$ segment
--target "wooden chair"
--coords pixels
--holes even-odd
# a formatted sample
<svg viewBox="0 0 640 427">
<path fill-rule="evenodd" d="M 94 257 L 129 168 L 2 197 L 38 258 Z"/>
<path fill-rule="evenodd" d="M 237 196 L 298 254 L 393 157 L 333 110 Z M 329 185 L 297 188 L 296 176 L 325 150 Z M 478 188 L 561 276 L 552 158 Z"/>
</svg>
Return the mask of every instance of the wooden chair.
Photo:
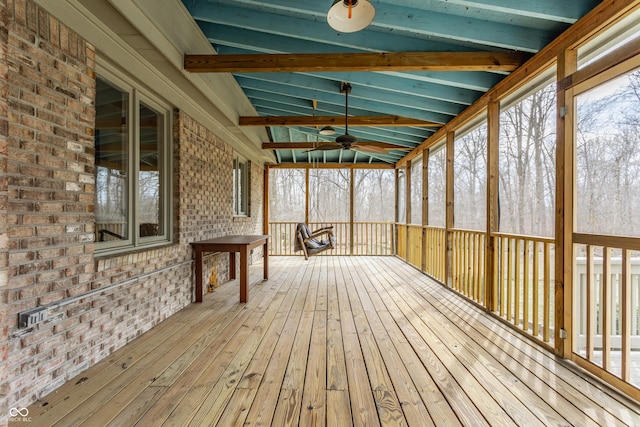
<svg viewBox="0 0 640 427">
<path fill-rule="evenodd" d="M 307 225 L 302 223 L 298 223 L 296 229 L 296 238 L 294 246 L 294 252 L 302 251 L 306 260 L 311 256 L 316 255 L 326 250 L 332 249 L 335 247 L 336 241 L 333 231 L 333 226 L 323 227 L 312 232 Z M 326 238 L 321 239 L 318 237 L 326 235 Z"/>
</svg>

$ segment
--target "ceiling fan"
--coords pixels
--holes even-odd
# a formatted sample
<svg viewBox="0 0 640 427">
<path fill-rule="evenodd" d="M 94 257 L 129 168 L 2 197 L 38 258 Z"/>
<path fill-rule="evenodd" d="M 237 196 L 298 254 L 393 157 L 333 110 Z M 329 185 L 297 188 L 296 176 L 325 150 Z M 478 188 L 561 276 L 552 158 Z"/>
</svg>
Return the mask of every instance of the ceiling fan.
<svg viewBox="0 0 640 427">
<path fill-rule="evenodd" d="M 341 149 L 344 150 L 352 150 L 352 149 L 371 152 L 375 153 L 386 154 L 388 150 L 409 150 L 410 148 L 389 143 L 368 141 L 360 141 L 354 136 L 349 134 L 348 129 L 348 96 L 352 88 L 350 83 L 341 82 L 340 93 L 345 93 L 345 134 L 339 136 L 335 139 L 335 143 L 328 142 L 324 142 L 317 147 L 308 151 L 324 151 Z"/>
</svg>

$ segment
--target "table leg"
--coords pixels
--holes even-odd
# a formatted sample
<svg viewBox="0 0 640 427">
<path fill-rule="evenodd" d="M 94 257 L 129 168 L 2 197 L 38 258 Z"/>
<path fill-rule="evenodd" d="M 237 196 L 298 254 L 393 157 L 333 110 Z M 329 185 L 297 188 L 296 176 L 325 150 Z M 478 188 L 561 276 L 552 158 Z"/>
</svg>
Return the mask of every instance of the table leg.
<svg viewBox="0 0 640 427">
<path fill-rule="evenodd" d="M 229 279 L 231 280 L 235 280 L 236 278 L 236 253 L 232 251 L 230 252 L 229 253 Z"/>
<path fill-rule="evenodd" d="M 240 253 L 240 303 L 248 303 L 248 290 L 249 262 L 249 251 L 248 246 L 244 246 Z"/>
<path fill-rule="evenodd" d="M 202 302 L 203 298 L 203 285 L 202 281 L 203 269 L 203 263 L 202 248 L 196 245 L 195 252 L 195 274 L 196 278 L 195 295 L 195 302 Z"/>
<path fill-rule="evenodd" d="M 263 277 L 265 280 L 268 279 L 268 249 L 269 251 L 268 244 L 268 239 L 267 241 L 263 247 Z"/>
</svg>

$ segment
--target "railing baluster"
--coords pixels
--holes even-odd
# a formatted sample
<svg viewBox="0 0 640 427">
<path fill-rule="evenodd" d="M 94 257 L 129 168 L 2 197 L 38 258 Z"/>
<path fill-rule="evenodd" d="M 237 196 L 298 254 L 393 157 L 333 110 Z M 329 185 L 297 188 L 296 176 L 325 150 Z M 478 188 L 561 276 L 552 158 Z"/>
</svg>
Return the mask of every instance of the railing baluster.
<svg viewBox="0 0 640 427">
<path fill-rule="evenodd" d="M 544 291 L 544 327 L 543 338 L 544 342 L 549 342 L 550 338 L 550 269 L 550 258 L 549 243 L 544 242 L 544 262 L 543 269 L 544 285 L 543 287 Z"/>
<path fill-rule="evenodd" d="M 534 248 L 533 246 L 534 254 L 533 288 L 533 329 L 533 336 L 538 337 L 539 335 L 539 247 L 538 242 L 534 242 Z"/>
<path fill-rule="evenodd" d="M 607 247 L 603 247 L 603 263 L 602 272 L 603 278 L 601 282 L 601 301 L 600 305 L 602 313 L 601 315 L 602 327 L 602 368 L 608 371 L 610 370 L 611 316 L 611 312 L 609 303 L 611 299 L 611 248 Z"/>
<path fill-rule="evenodd" d="M 520 275 L 521 271 L 521 257 L 520 253 L 521 247 L 521 239 L 515 239 L 514 257 L 515 267 L 514 299 L 514 315 L 513 324 L 517 327 L 520 323 L 520 287 L 521 279 Z"/>
<path fill-rule="evenodd" d="M 522 306 L 523 310 L 522 323 L 523 330 L 528 331 L 529 329 L 529 288 L 530 260 L 530 247 L 531 241 L 527 238 L 524 242 L 524 249 L 523 260 L 524 264 L 523 283 L 523 299 Z"/>
<path fill-rule="evenodd" d="M 622 340 L 621 345 L 622 354 L 621 377 L 625 382 L 630 382 L 631 349 L 631 333 L 630 328 L 631 324 L 630 320 L 631 306 L 631 268 L 630 251 L 626 249 L 622 250 L 621 299 L 621 336 Z"/>
</svg>

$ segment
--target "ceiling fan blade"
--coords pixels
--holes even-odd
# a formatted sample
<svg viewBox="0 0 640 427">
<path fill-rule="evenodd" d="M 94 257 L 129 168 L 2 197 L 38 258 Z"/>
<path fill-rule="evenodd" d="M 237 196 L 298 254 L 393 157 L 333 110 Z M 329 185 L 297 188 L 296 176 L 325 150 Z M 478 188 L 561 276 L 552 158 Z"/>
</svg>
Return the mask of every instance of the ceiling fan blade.
<svg viewBox="0 0 640 427">
<path fill-rule="evenodd" d="M 325 143 L 313 149 L 307 151 L 325 151 L 341 149 L 342 148 L 339 144 L 333 143 Z"/>
<path fill-rule="evenodd" d="M 353 145 L 352 148 L 361 151 L 376 153 L 381 154 L 387 154 L 387 150 L 384 149 L 376 146 L 364 145 L 358 143 Z"/>
</svg>

